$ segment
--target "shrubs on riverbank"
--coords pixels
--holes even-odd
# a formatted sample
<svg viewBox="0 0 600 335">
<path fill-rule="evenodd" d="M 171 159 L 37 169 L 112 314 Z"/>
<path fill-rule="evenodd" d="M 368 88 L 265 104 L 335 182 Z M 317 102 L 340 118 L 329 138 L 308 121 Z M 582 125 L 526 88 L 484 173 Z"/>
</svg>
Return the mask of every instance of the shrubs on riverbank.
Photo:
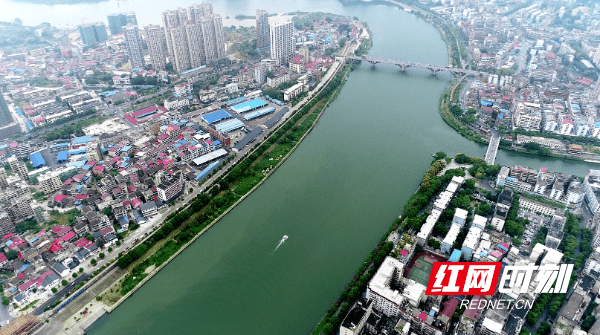
<svg viewBox="0 0 600 335">
<path fill-rule="evenodd" d="M 328 103 L 336 96 L 345 75 L 351 69 L 349 64 L 329 82 L 315 98 L 304 106 L 251 154 L 242 160 L 223 178 L 215 182 L 210 189 L 210 194 L 199 194 L 187 209 L 177 211 L 168 216 L 165 224 L 154 232 L 152 236 L 144 242 L 120 257 L 117 264 L 122 268 L 128 267 L 148 253 L 159 242 L 170 236 L 178 229 L 178 233 L 154 251 L 152 255 L 133 268 L 121 285 L 121 294 L 124 295 L 133 289 L 148 275 L 146 269 L 151 266 L 160 266 L 240 199 L 264 179 L 268 171 L 278 165 L 281 161 L 310 129 L 321 112 L 326 108 Z"/>
</svg>

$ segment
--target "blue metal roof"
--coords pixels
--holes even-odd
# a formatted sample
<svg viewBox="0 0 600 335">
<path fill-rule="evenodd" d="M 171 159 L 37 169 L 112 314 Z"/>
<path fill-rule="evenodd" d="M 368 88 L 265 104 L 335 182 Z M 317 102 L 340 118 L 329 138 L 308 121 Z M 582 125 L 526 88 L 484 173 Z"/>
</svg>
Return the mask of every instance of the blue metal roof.
<svg viewBox="0 0 600 335">
<path fill-rule="evenodd" d="M 249 101 L 236 105 L 232 106 L 231 108 L 238 113 L 241 113 L 253 110 L 268 105 L 268 103 L 259 98 Z"/>
<path fill-rule="evenodd" d="M 68 159 L 68 152 L 66 151 L 60 151 L 57 156 L 57 160 L 56 158 L 57 163 L 61 162 L 69 160 Z"/>
<path fill-rule="evenodd" d="M 69 150 L 68 153 L 69 155 L 73 155 L 84 154 L 87 152 L 87 149 L 83 148 L 84 149 L 79 149 Z"/>
<path fill-rule="evenodd" d="M 247 99 L 246 97 L 242 96 L 243 97 L 238 97 L 238 98 L 227 101 L 226 103 L 228 106 L 233 105 L 246 101 Z"/>
<path fill-rule="evenodd" d="M 202 119 L 203 120 L 209 124 L 212 124 L 225 119 L 231 118 L 231 114 L 230 114 L 224 110 L 219 110 L 217 111 L 212 113 L 206 114 L 201 117 Z"/>
<path fill-rule="evenodd" d="M 36 168 L 42 167 L 42 166 L 46 165 L 46 162 L 41 154 L 41 153 L 38 152 L 30 155 L 30 159 L 32 163 L 32 165 Z"/>
<path fill-rule="evenodd" d="M 462 252 L 460 250 L 454 249 L 449 259 L 449 262 L 458 262 L 460 259 Z"/>
<path fill-rule="evenodd" d="M 90 136 L 83 136 L 81 137 L 76 137 L 73 141 L 73 143 L 74 145 L 87 143 L 92 141 Z"/>
<path fill-rule="evenodd" d="M 199 173 L 195 179 L 197 181 L 202 179 L 206 176 L 219 165 L 220 165 L 222 161 L 220 160 L 218 161 L 213 163 L 208 166 L 203 170 Z"/>
<path fill-rule="evenodd" d="M 224 133 L 240 128 L 244 126 L 243 122 L 237 119 L 230 119 L 232 120 L 225 121 L 215 126 L 217 129 Z"/>
<path fill-rule="evenodd" d="M 244 119 L 247 120 L 251 120 L 255 118 L 261 117 L 261 116 L 269 114 L 275 111 L 275 107 L 266 107 L 246 114 L 244 115 Z"/>
</svg>

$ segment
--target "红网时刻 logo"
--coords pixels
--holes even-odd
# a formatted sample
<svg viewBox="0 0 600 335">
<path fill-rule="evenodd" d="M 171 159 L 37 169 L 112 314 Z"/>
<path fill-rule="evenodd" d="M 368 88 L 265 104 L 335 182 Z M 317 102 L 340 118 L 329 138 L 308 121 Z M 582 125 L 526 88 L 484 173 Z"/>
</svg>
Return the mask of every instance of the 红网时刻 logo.
<svg viewBox="0 0 600 335">
<path fill-rule="evenodd" d="M 513 292 L 518 293 L 566 293 L 573 269 L 573 264 L 549 265 L 537 265 L 531 264 L 527 265 L 505 266 L 501 274 L 502 263 L 498 262 L 437 262 L 433 264 L 431 275 L 427 286 L 426 295 L 493 295 L 499 282 L 498 289 L 501 293 Z M 532 283 L 535 288 L 533 292 L 529 292 L 529 288 Z"/>
</svg>

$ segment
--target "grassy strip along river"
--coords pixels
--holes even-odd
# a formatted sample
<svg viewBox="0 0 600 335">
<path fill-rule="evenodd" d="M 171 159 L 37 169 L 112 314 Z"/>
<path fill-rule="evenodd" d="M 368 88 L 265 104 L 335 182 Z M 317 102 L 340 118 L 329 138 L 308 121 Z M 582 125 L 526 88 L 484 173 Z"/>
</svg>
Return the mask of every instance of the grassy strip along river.
<svg viewBox="0 0 600 335">
<path fill-rule="evenodd" d="M 343 85 L 345 77 L 353 66 L 346 64 L 313 100 L 309 101 L 252 153 L 239 162 L 227 175 L 216 182 L 208 192 L 198 195 L 188 207 L 170 215 L 162 226 L 154 232 L 151 237 L 119 258 L 117 263 L 120 267 L 129 269 L 128 273 L 120 282 L 120 288 L 116 295 L 105 292 L 100 297 L 113 310 L 151 276 L 159 270 L 199 236 L 214 224 L 255 189 L 288 157 L 310 131 L 328 104 L 336 98 Z"/>
</svg>

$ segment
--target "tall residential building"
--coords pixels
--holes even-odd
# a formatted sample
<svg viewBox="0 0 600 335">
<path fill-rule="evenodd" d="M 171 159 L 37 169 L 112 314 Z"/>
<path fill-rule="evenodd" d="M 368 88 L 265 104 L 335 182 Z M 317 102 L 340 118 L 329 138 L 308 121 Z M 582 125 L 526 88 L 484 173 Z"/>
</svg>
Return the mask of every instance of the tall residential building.
<svg viewBox="0 0 600 335">
<path fill-rule="evenodd" d="M 208 3 L 203 3 L 190 6 L 187 10 L 180 8 L 174 11 L 166 11 L 162 13 L 163 23 L 165 27 L 165 39 L 167 46 L 169 60 L 173 65 L 176 71 L 180 72 L 206 64 L 225 57 L 225 46 L 222 27 L 222 19 L 220 15 L 213 15 L 212 4 Z"/>
<path fill-rule="evenodd" d="M 225 49 L 222 22 L 222 17 L 216 13 L 208 17 L 205 17 L 201 20 L 206 63 L 211 63 L 217 60 L 225 57 Z"/>
<path fill-rule="evenodd" d="M 160 26 L 156 25 L 150 25 L 145 27 L 146 35 L 146 41 L 152 65 L 155 70 L 164 70 L 166 64 L 167 52 L 165 49 L 166 44 L 164 30 Z"/>
<path fill-rule="evenodd" d="M 196 21 L 201 17 L 207 17 L 213 15 L 213 8 L 211 3 L 204 2 L 200 4 L 196 4 L 189 7 L 189 18 L 194 21 Z"/>
<path fill-rule="evenodd" d="M 122 27 L 123 27 L 129 24 L 137 25 L 137 20 L 136 16 L 134 12 L 129 12 L 127 13 L 119 13 L 107 15 L 108 22 L 109 28 L 111 35 L 114 35 L 123 33 Z"/>
<path fill-rule="evenodd" d="M 14 122 L 12 115 L 8 107 L 8 105 L 2 93 L 0 93 L 0 127 L 11 124 L 13 122 Z"/>
<path fill-rule="evenodd" d="M 188 48 L 190 63 L 190 68 L 196 68 L 202 65 L 202 59 L 205 58 L 202 40 L 202 32 L 201 25 L 190 20 L 184 24 L 186 35 L 186 40 Z"/>
<path fill-rule="evenodd" d="M 7 177 L 6 170 L 3 168 L 1 168 L 0 171 L 0 188 L 7 188 L 9 185 L 7 181 Z"/>
<path fill-rule="evenodd" d="M 169 203 L 179 196 L 183 192 L 185 183 L 181 172 L 178 172 L 173 175 L 163 176 L 160 183 L 157 187 L 157 191 L 159 199 L 165 202 Z"/>
<path fill-rule="evenodd" d="M 173 56 L 173 51 L 171 39 L 170 29 L 171 27 L 179 24 L 176 12 L 169 10 L 162 13 L 162 19 L 165 32 L 165 40 L 167 47 L 167 54 L 171 63 L 174 63 Z"/>
<path fill-rule="evenodd" d="M 132 68 L 137 68 L 144 69 L 144 58 L 143 54 L 141 37 L 140 37 L 137 26 L 129 24 L 123 28 L 125 39 L 130 61 Z"/>
<path fill-rule="evenodd" d="M 83 24 L 79 26 L 79 31 L 83 44 L 90 45 L 96 43 L 101 43 L 107 40 L 108 36 L 105 24 L 102 22 L 97 22 L 95 23 L 89 23 Z"/>
<path fill-rule="evenodd" d="M 173 57 L 172 63 L 176 72 L 181 72 L 190 69 L 189 49 L 187 43 L 187 36 L 185 28 L 183 25 L 176 25 L 169 28 L 170 38 L 172 46 L 171 51 L 172 49 Z"/>
<path fill-rule="evenodd" d="M 294 27 L 292 22 L 288 20 L 284 22 L 277 22 L 270 25 L 270 40 L 271 58 L 277 60 L 280 65 L 286 65 L 294 56 L 295 51 L 294 34 Z"/>
<path fill-rule="evenodd" d="M 270 46 L 270 29 L 268 19 L 268 12 L 264 10 L 256 10 L 256 31 L 257 49 L 261 50 L 268 50 Z"/>
<path fill-rule="evenodd" d="M 7 212 L 1 211 L 0 212 L 0 236 L 4 236 L 10 233 L 14 233 L 15 232 L 15 228 L 10 217 Z"/>
<path fill-rule="evenodd" d="M 41 187 L 42 192 L 47 195 L 51 194 L 56 191 L 57 191 L 61 188 L 62 184 L 61 180 L 59 176 L 55 176 L 49 173 L 42 175 L 38 177 L 40 187 Z"/>
<path fill-rule="evenodd" d="M 18 160 L 15 156 L 12 156 L 8 158 L 8 162 L 14 174 L 17 174 L 23 180 L 27 181 L 29 180 L 28 171 L 26 166 L 24 162 Z"/>
</svg>

